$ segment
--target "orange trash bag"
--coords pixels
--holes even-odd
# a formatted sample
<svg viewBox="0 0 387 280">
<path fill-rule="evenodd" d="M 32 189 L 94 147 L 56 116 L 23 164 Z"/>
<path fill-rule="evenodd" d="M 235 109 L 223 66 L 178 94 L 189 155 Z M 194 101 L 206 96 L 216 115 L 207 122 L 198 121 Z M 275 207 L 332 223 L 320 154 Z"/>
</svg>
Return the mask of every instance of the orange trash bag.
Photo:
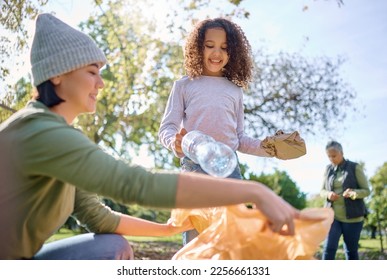
<svg viewBox="0 0 387 280">
<path fill-rule="evenodd" d="M 205 259 L 224 260 L 279 260 L 314 259 L 314 255 L 317 251 L 321 243 L 326 237 L 329 231 L 334 216 L 331 208 L 312 208 L 301 210 L 300 218 L 294 220 L 295 224 L 295 236 L 287 236 L 274 233 L 270 228 L 267 218 L 257 209 L 249 209 L 243 204 L 233 206 L 199 209 L 174 209 L 171 213 L 171 220 L 174 225 L 180 225 L 185 219 L 189 218 L 197 231 L 199 235 L 176 253 L 172 258 L 174 260 L 201 260 Z"/>
</svg>

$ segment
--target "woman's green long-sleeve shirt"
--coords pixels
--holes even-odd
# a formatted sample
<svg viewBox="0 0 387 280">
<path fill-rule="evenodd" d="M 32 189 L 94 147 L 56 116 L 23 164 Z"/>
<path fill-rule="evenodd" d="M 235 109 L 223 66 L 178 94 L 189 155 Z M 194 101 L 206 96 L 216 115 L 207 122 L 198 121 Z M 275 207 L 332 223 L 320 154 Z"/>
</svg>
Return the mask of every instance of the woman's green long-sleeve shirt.
<svg viewBox="0 0 387 280">
<path fill-rule="evenodd" d="M 135 203 L 146 206 L 169 208 L 174 207 L 177 181 L 177 173 L 153 172 L 138 166 L 132 166 L 107 154 L 78 130 L 68 125 L 62 117 L 48 110 L 46 106 L 37 101 L 30 101 L 25 108 L 16 113 L 0 126 L 0 150 L 1 154 L 0 167 L 4 167 L 0 172 L 0 259 L 10 259 L 31 258 L 54 232 L 63 225 L 70 215 L 74 215 L 93 232 L 114 232 L 119 222 L 120 215 L 102 204 L 97 195 L 111 198 L 117 202 L 125 204 Z"/>
<path fill-rule="evenodd" d="M 346 218 L 346 210 L 345 206 L 344 197 L 342 196 L 343 190 L 344 173 L 342 170 L 338 170 L 337 175 L 333 183 L 333 190 L 335 193 L 340 195 L 338 199 L 332 205 L 334 212 L 335 219 L 342 222 L 352 223 L 357 222 L 364 220 L 364 217 L 359 217 L 350 219 Z M 352 188 L 356 195 L 353 199 L 362 199 L 366 197 L 370 194 L 370 191 L 367 178 L 360 164 L 357 164 L 355 170 L 355 174 L 357 182 L 358 182 L 359 188 Z M 327 199 L 329 191 L 325 188 L 325 179 L 320 192 L 321 197 Z M 327 179 L 327 169 L 323 177 Z"/>
</svg>

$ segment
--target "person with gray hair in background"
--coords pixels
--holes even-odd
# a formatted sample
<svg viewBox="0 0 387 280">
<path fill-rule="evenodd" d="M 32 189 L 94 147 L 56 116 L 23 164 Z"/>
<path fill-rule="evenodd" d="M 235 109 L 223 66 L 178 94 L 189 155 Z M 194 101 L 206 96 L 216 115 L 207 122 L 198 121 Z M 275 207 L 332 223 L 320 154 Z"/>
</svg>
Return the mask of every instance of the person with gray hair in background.
<svg viewBox="0 0 387 280">
<path fill-rule="evenodd" d="M 342 146 L 338 141 L 329 141 L 326 146 L 326 153 L 331 163 L 326 167 L 323 185 L 320 194 L 326 200 L 325 207 L 331 207 L 334 211 L 334 220 L 332 224 L 326 240 L 325 239 L 322 260 L 334 260 L 341 235 L 343 235 L 345 256 L 347 260 L 359 260 L 358 249 L 358 244 L 366 211 L 365 204 L 363 199 L 369 195 L 370 191 L 368 181 L 361 165 L 357 163 L 345 159 Z"/>
<path fill-rule="evenodd" d="M 0 167 L 6 169 L 0 171 L 0 259 L 134 259 L 133 251 L 124 235 L 160 236 L 176 234 L 193 228 L 189 221 L 179 228 L 170 223 L 159 224 L 118 213 L 101 203 L 99 196 L 107 197 L 123 204 L 137 204 L 145 206 L 170 209 L 177 208 L 199 208 L 224 206 L 252 202 L 268 219 L 273 232 L 286 235 L 295 235 L 294 219 L 299 218 L 299 211 L 289 204 L 262 183 L 232 179 L 219 179 L 199 174 L 149 170 L 112 157 L 71 125 L 79 114 L 95 113 L 98 93 L 104 86 L 100 71 L 107 62 L 106 57 L 91 37 L 73 28 L 50 14 L 40 14 L 36 21 L 36 28 L 31 50 L 32 73 L 37 94 L 25 107 L 0 124 L 0 142 L 1 146 Z M 48 239 L 66 222 L 71 214 L 91 232 L 47 243 Z M 4 173 L 11 174 L 11 179 Z"/>
</svg>

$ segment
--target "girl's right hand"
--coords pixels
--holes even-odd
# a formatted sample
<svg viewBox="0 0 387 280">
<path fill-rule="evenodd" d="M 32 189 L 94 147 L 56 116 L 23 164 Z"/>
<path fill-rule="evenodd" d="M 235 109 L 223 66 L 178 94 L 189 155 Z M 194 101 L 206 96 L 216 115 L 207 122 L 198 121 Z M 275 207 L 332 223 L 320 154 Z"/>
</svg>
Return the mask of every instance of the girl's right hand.
<svg viewBox="0 0 387 280">
<path fill-rule="evenodd" d="M 187 130 L 185 128 L 181 128 L 180 132 L 178 134 L 177 132 L 173 141 L 173 147 L 172 147 L 176 156 L 181 158 L 184 157 L 184 154 L 182 150 L 182 140 L 184 135 L 187 134 Z"/>
</svg>

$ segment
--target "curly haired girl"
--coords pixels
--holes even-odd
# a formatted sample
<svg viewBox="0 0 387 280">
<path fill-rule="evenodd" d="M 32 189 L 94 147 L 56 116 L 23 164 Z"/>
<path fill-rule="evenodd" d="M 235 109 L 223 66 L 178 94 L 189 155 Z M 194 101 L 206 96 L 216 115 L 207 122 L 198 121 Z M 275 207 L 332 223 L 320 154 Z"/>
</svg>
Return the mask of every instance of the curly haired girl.
<svg viewBox="0 0 387 280">
<path fill-rule="evenodd" d="M 224 18 L 205 19 L 198 23 L 188 37 L 185 46 L 185 68 L 187 75 L 176 81 L 171 91 L 159 131 L 159 138 L 163 146 L 174 152 L 177 157 L 181 158 L 182 171 L 206 173 L 182 152 L 181 143 L 183 136 L 189 131 L 198 130 L 211 136 L 216 140 L 227 145 L 235 151 L 265 157 L 271 157 L 260 146 L 261 140 L 248 137 L 244 132 L 244 120 L 243 89 L 247 87 L 251 79 L 253 65 L 250 45 L 241 28 L 236 24 Z M 239 164 L 229 178 L 242 179 Z M 182 240 L 186 242 L 194 238 L 196 233 L 190 231 Z"/>
<path fill-rule="evenodd" d="M 240 87 L 246 88 L 251 79 L 253 65 L 250 45 L 242 29 L 234 23 L 226 19 L 220 18 L 210 19 L 200 22 L 187 38 L 185 48 L 185 69 L 188 75 L 192 78 L 202 75 L 215 76 L 221 76 L 225 77 L 230 81 Z M 210 66 L 205 59 L 210 54 L 210 50 L 214 48 L 214 43 L 206 43 L 206 33 L 208 29 L 210 33 L 214 29 L 225 35 L 226 39 L 221 47 L 224 60 L 220 65 L 219 69 L 211 74 Z"/>
</svg>

